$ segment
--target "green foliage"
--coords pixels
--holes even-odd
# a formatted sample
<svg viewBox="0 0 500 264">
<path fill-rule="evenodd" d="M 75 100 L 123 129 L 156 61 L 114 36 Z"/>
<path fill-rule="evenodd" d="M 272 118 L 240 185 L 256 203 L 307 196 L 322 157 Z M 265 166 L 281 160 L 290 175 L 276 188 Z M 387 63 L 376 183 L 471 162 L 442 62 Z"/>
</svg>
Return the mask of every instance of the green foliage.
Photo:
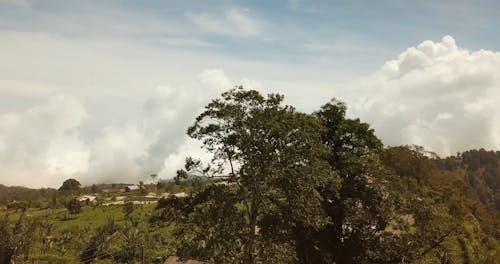
<svg viewBox="0 0 500 264">
<path fill-rule="evenodd" d="M 86 250 L 90 251 L 89 245 L 96 241 L 97 232 L 104 232 L 100 228 L 107 225 L 110 217 L 121 215 L 124 206 L 101 206 L 97 207 L 83 207 L 78 217 L 64 219 L 60 216 L 65 214 L 66 209 L 39 209 L 29 208 L 25 213 L 12 211 L 8 214 L 0 214 L 4 218 L 0 230 L 0 241 L 18 241 L 14 245 L 22 244 L 26 245 L 22 250 L 18 247 L 15 263 L 81 263 L 79 256 Z M 149 225 L 148 220 L 153 209 L 153 205 L 137 205 L 131 216 L 132 221 L 119 218 L 115 222 L 116 232 L 102 243 L 98 251 L 94 251 L 97 263 L 125 263 L 123 256 L 134 245 L 140 245 L 133 250 L 135 252 L 127 262 L 140 263 L 144 257 L 144 263 L 163 263 L 166 257 L 173 254 L 171 235 L 171 228 L 166 228 L 155 225 Z M 22 224 L 15 235 L 13 231 L 22 214 Z M 127 240 L 123 239 L 124 236 L 131 237 Z M 0 246 L 9 244 L 1 242 Z M 29 252 L 25 253 L 26 248 Z M 27 227 L 36 227 L 35 229 Z"/>
<path fill-rule="evenodd" d="M 124 203 L 123 209 L 123 213 L 124 213 L 126 219 L 129 219 L 134 210 L 134 206 L 133 202 L 128 202 Z"/>
<path fill-rule="evenodd" d="M 400 179 L 412 194 L 417 194 L 419 199 L 427 204 L 423 209 L 416 210 L 416 216 L 422 217 L 419 222 L 416 218 L 416 223 L 422 225 L 413 236 L 419 244 L 427 244 L 426 255 L 421 257 L 416 263 L 494 263 L 495 256 L 500 250 L 496 237 L 498 232 L 491 226 L 498 225 L 498 211 L 479 194 L 488 195 L 487 186 L 482 179 L 487 166 L 493 167 L 497 166 L 492 152 L 488 153 L 483 150 L 466 152 L 465 156 L 461 154 L 443 159 L 431 155 L 420 147 L 401 146 L 387 149 L 384 155 L 384 162 L 386 166 L 399 175 Z M 487 155 L 491 158 L 483 158 Z M 451 232 L 446 232 L 448 228 Z"/>
<path fill-rule="evenodd" d="M 481 153 L 481 159 L 492 165 L 482 171 L 481 165 L 468 165 L 450 160 L 442 161 L 436 155 L 417 146 L 404 146 L 385 149 L 369 125 L 357 119 L 347 119 L 345 104 L 333 100 L 312 115 L 298 113 L 290 106 L 281 105 L 283 96 L 272 94 L 265 97 L 256 92 L 239 87 L 222 94 L 222 98 L 213 100 L 188 131 L 189 136 L 201 140 L 204 148 L 214 155 L 209 164 L 187 157 L 185 167 L 177 173 L 176 182 L 195 176 L 223 178 L 219 185 L 206 185 L 193 190 L 193 195 L 185 198 L 173 198 L 160 201 L 153 222 L 164 221 L 176 226 L 177 255 L 221 263 L 447 263 L 471 263 L 474 258 L 488 262 L 497 254 L 498 248 L 494 243 L 479 243 L 471 251 L 464 226 L 474 219 L 480 219 L 480 228 L 488 233 L 483 237 L 471 239 L 476 243 L 492 237 L 491 225 L 492 199 L 481 197 L 485 190 L 476 186 L 495 186 L 497 164 Z M 473 179 L 481 179 L 473 174 L 489 171 L 479 185 L 463 175 L 472 175 Z M 467 155 L 466 164 L 479 163 Z"/>
<path fill-rule="evenodd" d="M 66 194 L 62 193 L 58 193 L 55 189 L 47 188 L 33 189 L 22 187 L 7 187 L 0 184 L 0 206 L 3 205 L 11 208 L 20 210 L 30 208 L 43 208 L 50 207 L 54 208 L 58 206 L 64 206 L 64 204 L 60 204 L 57 202 L 57 198 L 63 198 Z"/>
<path fill-rule="evenodd" d="M 217 263 L 235 263 L 243 257 L 242 247 L 247 244 L 249 239 L 245 221 L 245 216 L 236 206 L 240 201 L 239 197 L 234 193 L 221 186 L 213 186 L 207 187 L 189 202 L 190 208 L 184 211 L 185 224 L 179 226 L 175 233 L 178 238 L 178 254 L 184 256 L 207 260 L 212 260 Z"/>
<path fill-rule="evenodd" d="M 24 213 L 18 217 L 17 221 L 13 222 L 9 221 L 8 217 L 6 216 L 0 219 L 0 263 L 4 264 L 14 263 L 19 256 L 22 260 L 27 261 L 29 257 L 34 241 L 33 237 L 37 228 L 37 222 L 30 218 L 28 219 Z"/>
<path fill-rule="evenodd" d="M 293 245 L 295 239 L 296 225 L 318 228 L 326 223 L 327 219 L 321 208 L 321 198 L 315 186 L 319 184 L 335 185 L 336 177 L 322 157 L 326 154 L 321 141 L 322 124 L 314 117 L 296 112 L 293 107 L 281 105 L 284 96 L 272 94 L 265 97 L 254 91 L 248 91 L 238 88 L 222 94 L 222 99 L 213 100 L 188 131 L 191 137 L 202 140 L 204 148 L 213 153 L 214 159 L 206 166 L 193 159 L 187 159 L 185 169 L 178 172 L 178 179 L 197 174 L 210 177 L 223 177 L 232 184 L 218 186 L 219 191 L 211 192 L 216 187 L 209 186 L 195 193 L 195 199 L 208 199 L 207 203 L 203 202 L 196 205 L 192 212 L 187 212 L 180 230 L 187 230 L 192 227 L 196 230 L 204 230 L 213 224 L 220 227 L 210 227 L 215 233 L 206 234 L 209 238 L 202 236 L 189 236 L 190 246 L 179 248 L 179 255 L 197 255 L 183 250 L 199 243 L 204 248 L 198 252 L 198 257 L 211 259 L 215 261 L 230 261 L 226 258 L 231 256 L 233 261 L 243 261 L 247 263 L 255 263 L 274 256 L 269 247 L 264 250 L 265 241 L 272 238 L 281 240 L 283 244 Z M 196 222 L 198 212 L 204 212 L 214 218 Z M 221 209 L 229 214 L 230 220 L 222 222 L 218 213 Z M 219 200 L 221 194 L 228 195 L 226 203 Z M 277 248 L 275 254 L 283 254 L 282 250 Z M 222 256 L 215 252 L 228 252 Z M 276 226 L 277 220 L 283 225 Z"/>
<path fill-rule="evenodd" d="M 70 214 L 79 214 L 81 209 L 81 207 L 80 202 L 76 199 L 72 199 L 67 203 L 66 207 Z"/>
<path fill-rule="evenodd" d="M 62 185 L 59 189 L 61 191 L 76 191 L 80 190 L 81 184 L 77 180 L 73 179 L 68 179 L 64 181 Z"/>
<path fill-rule="evenodd" d="M 109 256 L 105 249 L 106 242 L 113 237 L 110 237 L 119 229 L 115 222 L 114 218 L 109 218 L 107 223 L 97 229 L 94 236 L 90 240 L 85 247 L 80 255 L 80 262 L 87 264 L 93 263 L 95 259 L 101 258 L 105 258 L 109 257 Z"/>
<path fill-rule="evenodd" d="M 298 245 L 297 252 L 300 263 L 362 263 L 369 260 L 368 252 L 377 250 L 371 246 L 379 243 L 377 236 L 385 227 L 390 220 L 391 214 L 388 199 L 384 199 L 384 182 L 387 177 L 383 172 L 378 161 L 378 155 L 382 150 L 382 144 L 367 124 L 355 119 L 345 118 L 346 108 L 343 103 L 334 100 L 324 106 L 314 115 L 324 127 L 323 133 L 321 135 L 323 145 L 326 150 L 325 159 L 329 164 L 332 171 L 338 175 L 340 181 L 338 185 L 321 185 L 315 186 L 322 198 L 322 207 L 330 221 L 322 228 L 317 230 L 301 227 L 301 236 Z M 372 180 L 372 184 L 367 183 L 368 178 Z"/>
</svg>

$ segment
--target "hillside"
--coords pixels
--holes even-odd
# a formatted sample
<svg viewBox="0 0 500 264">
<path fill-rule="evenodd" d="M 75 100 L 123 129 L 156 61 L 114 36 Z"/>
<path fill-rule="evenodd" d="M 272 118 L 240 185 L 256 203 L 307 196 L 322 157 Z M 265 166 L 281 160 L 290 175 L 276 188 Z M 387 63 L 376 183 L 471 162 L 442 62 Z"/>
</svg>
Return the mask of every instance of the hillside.
<svg viewBox="0 0 500 264">
<path fill-rule="evenodd" d="M 264 96 L 253 90 L 245 90 L 240 87 L 222 94 L 222 98 L 211 102 L 188 130 L 188 135 L 201 141 L 204 148 L 214 155 L 207 163 L 189 156 L 173 180 L 138 186 L 126 190 L 100 191 L 97 185 L 81 188 L 77 179 L 67 179 L 59 190 L 47 189 L 34 190 L 20 187 L 2 187 L 0 230 L 0 263 L 46 262 L 51 263 L 162 263 L 169 255 L 212 263 L 291 263 L 304 264 L 411 263 L 496 264 L 500 256 L 500 217 L 499 206 L 500 151 L 472 150 L 441 158 L 419 146 L 385 147 L 367 123 L 346 117 L 346 105 L 337 101 L 331 101 L 312 114 L 299 113 L 291 106 L 282 104 L 283 97 L 276 94 Z"/>
</svg>

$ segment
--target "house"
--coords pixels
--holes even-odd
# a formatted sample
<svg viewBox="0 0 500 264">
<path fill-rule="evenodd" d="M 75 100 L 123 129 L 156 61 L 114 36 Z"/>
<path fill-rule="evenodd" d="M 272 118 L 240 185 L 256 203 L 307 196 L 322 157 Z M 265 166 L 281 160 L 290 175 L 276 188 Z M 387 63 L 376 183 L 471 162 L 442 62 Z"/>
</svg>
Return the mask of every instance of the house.
<svg viewBox="0 0 500 264">
<path fill-rule="evenodd" d="M 160 198 L 161 198 L 165 199 L 169 197 L 170 193 L 166 192 L 160 194 Z"/>
<path fill-rule="evenodd" d="M 173 194 L 175 197 L 182 198 L 187 196 L 188 195 L 184 192 L 179 192 L 181 193 L 177 193 Z"/>
<path fill-rule="evenodd" d="M 97 198 L 96 196 L 88 195 L 81 195 L 83 196 L 80 196 L 76 199 L 81 203 L 79 204 L 85 205 L 89 205 L 94 204 L 97 202 L 96 198 Z"/>
<path fill-rule="evenodd" d="M 126 192 L 126 189 L 125 188 L 122 188 L 118 189 L 103 189 L 103 192 L 106 193 L 122 193 Z"/>
<path fill-rule="evenodd" d="M 154 184 L 143 184 L 142 186 L 141 184 L 139 188 L 141 189 L 148 190 L 152 190 L 156 189 L 156 185 Z"/>
<path fill-rule="evenodd" d="M 160 196 L 155 193 L 151 192 L 149 193 L 143 197 L 149 199 L 153 199 L 155 200 L 159 198 L 159 197 Z"/>
<path fill-rule="evenodd" d="M 125 186 L 125 190 L 128 192 L 138 190 L 140 189 L 140 187 L 136 185 L 130 185 L 126 187 Z"/>
<path fill-rule="evenodd" d="M 182 260 L 178 257 L 174 256 L 171 256 L 167 258 L 167 260 L 163 263 L 166 264 L 212 264 L 208 262 L 206 262 L 195 260 Z"/>
</svg>

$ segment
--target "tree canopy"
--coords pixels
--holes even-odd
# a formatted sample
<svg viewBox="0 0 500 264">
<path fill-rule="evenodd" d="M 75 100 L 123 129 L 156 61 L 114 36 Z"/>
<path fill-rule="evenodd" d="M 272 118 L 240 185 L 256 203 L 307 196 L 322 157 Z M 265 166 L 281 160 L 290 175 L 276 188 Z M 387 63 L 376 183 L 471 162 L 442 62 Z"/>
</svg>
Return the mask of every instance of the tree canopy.
<svg viewBox="0 0 500 264">
<path fill-rule="evenodd" d="M 73 191 L 80 190 L 81 185 L 80 182 L 75 179 L 68 179 L 64 181 L 62 185 L 59 189 L 59 190 L 64 191 Z"/>
</svg>

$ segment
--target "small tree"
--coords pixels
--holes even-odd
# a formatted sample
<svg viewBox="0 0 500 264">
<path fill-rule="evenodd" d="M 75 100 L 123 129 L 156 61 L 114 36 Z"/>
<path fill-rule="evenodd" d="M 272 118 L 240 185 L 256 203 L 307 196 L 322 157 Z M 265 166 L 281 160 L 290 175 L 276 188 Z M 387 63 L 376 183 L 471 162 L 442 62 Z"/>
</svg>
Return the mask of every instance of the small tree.
<svg viewBox="0 0 500 264">
<path fill-rule="evenodd" d="M 156 174 L 151 174 L 150 176 L 153 182 L 154 183 L 158 177 L 158 175 Z"/>
<path fill-rule="evenodd" d="M 75 191 L 80 190 L 81 184 L 75 179 L 68 179 L 64 181 L 62 185 L 59 189 L 61 191 Z"/>
<path fill-rule="evenodd" d="M 114 218 L 108 218 L 107 222 L 103 225 L 98 228 L 95 233 L 90 239 L 86 246 L 82 250 L 79 257 L 81 263 L 88 264 L 95 263 L 95 260 L 99 258 L 104 259 L 110 257 L 107 253 L 105 248 L 110 237 L 117 232 L 119 228 L 116 224 Z"/>
<path fill-rule="evenodd" d="M 126 202 L 123 207 L 123 212 L 124 214 L 126 219 L 129 219 L 134 210 L 134 206 L 133 202 L 129 202 L 131 201 L 127 202 Z"/>
<path fill-rule="evenodd" d="M 66 208 L 67 208 L 70 214 L 79 214 L 81 210 L 81 207 L 80 202 L 76 199 L 71 199 L 67 204 Z"/>
<path fill-rule="evenodd" d="M 24 263 L 28 260 L 30 252 L 33 247 L 35 230 L 38 228 L 38 223 L 33 219 L 27 218 L 24 213 L 19 216 L 17 221 L 13 222 L 9 220 L 7 215 L 1 218 L 0 219 L 0 263 L 14 263 L 17 257 L 23 256 Z"/>
</svg>

